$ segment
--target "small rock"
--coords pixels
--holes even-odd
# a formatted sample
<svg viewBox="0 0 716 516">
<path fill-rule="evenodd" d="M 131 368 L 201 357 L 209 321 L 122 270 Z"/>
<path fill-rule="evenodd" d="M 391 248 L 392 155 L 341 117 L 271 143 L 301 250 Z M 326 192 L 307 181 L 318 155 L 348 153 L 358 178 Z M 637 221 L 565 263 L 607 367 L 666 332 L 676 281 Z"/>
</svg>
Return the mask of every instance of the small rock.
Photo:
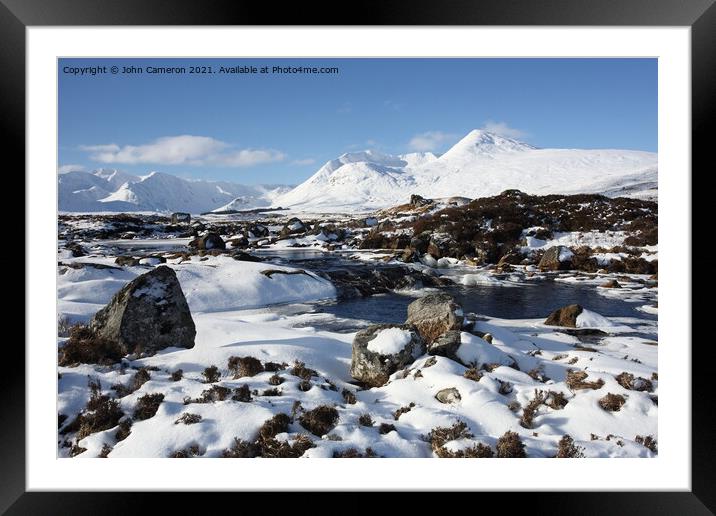
<svg viewBox="0 0 716 516">
<path fill-rule="evenodd" d="M 441 335 L 432 343 L 428 347 L 428 353 L 431 355 L 435 355 L 442 356 L 454 359 L 456 353 L 461 343 L 461 333 L 457 330 L 450 330 Z"/>
<path fill-rule="evenodd" d="M 459 392 L 456 388 L 447 388 L 441 390 L 436 394 L 435 398 L 442 403 L 447 404 L 453 404 L 458 402 L 461 400 L 461 396 Z"/>
<path fill-rule="evenodd" d="M 575 304 L 560 308 L 552 312 L 544 322 L 545 325 L 576 328 L 576 323 L 577 317 L 583 312 L 583 306 L 576 304 Z"/>
<path fill-rule="evenodd" d="M 226 249 L 226 245 L 222 238 L 216 233 L 210 232 L 205 235 L 197 238 L 188 244 L 191 247 L 195 247 L 201 250 Z"/>
<path fill-rule="evenodd" d="M 621 284 L 615 279 L 612 279 L 600 285 L 601 288 L 622 288 Z"/>
</svg>

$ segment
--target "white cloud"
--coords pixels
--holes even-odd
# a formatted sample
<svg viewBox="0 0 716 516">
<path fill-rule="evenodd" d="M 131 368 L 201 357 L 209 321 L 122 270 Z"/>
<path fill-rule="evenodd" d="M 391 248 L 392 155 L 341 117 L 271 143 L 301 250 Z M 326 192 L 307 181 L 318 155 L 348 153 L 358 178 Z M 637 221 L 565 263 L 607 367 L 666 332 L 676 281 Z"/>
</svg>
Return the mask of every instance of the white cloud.
<svg viewBox="0 0 716 516">
<path fill-rule="evenodd" d="M 59 174 L 75 171 L 86 171 L 86 167 L 82 165 L 76 164 L 65 164 L 67 165 L 63 165 L 58 168 L 58 173 L 61 173 Z"/>
<path fill-rule="evenodd" d="M 292 164 L 301 166 L 302 165 L 310 165 L 315 164 L 316 160 L 312 158 L 308 158 L 304 159 L 298 159 L 293 161 Z"/>
<path fill-rule="evenodd" d="M 447 142 L 451 142 L 457 140 L 457 135 L 446 133 L 439 131 L 429 131 L 413 136 L 413 137 L 408 144 L 411 150 L 421 152 L 434 151 L 438 149 Z"/>
<path fill-rule="evenodd" d="M 517 139 L 526 137 L 529 134 L 519 129 L 513 128 L 509 126 L 504 122 L 497 122 L 490 120 L 488 120 L 481 129 L 485 131 L 493 133 L 504 137 Z"/>
<path fill-rule="evenodd" d="M 199 165 L 211 164 L 220 166 L 243 167 L 284 160 L 286 156 L 281 152 L 269 149 L 249 149 L 233 150 L 233 146 L 227 143 L 211 137 L 188 135 L 161 137 L 149 143 L 141 145 L 130 145 L 120 146 L 116 144 L 94 145 L 81 146 L 80 148 L 90 153 L 90 159 L 104 163 L 182 165 L 180 164 Z"/>
</svg>

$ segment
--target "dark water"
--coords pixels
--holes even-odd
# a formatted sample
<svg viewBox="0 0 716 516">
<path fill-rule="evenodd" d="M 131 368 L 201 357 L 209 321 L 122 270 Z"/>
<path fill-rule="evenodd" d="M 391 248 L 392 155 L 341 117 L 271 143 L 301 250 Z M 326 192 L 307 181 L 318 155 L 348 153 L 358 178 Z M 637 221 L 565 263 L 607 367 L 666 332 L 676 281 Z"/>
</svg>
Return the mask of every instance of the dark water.
<svg viewBox="0 0 716 516">
<path fill-rule="evenodd" d="M 548 279 L 540 281 L 529 281 L 516 285 L 499 285 L 453 286 L 440 289 L 452 294 L 462 306 L 465 312 L 506 319 L 546 318 L 551 311 L 563 306 L 576 303 L 588 309 L 608 317 L 631 317 L 652 321 L 657 320 L 657 316 L 636 310 L 641 305 L 655 302 L 656 295 L 634 303 L 618 298 L 606 297 L 599 294 L 595 285 L 588 285 L 560 282 Z M 404 320 L 407 312 L 407 306 L 421 293 L 417 292 L 414 296 L 392 293 L 332 302 L 323 302 L 312 305 L 312 312 L 330 314 L 342 319 L 364 320 L 373 323 L 391 323 Z M 288 249 L 266 249 L 250 251 L 272 263 L 316 271 L 356 267 L 381 267 L 380 263 L 367 264 L 363 261 L 350 259 L 351 252 L 326 253 L 318 249 L 306 248 Z M 186 249 L 183 244 L 176 241 L 138 241 L 116 241 L 110 243 L 126 251 L 169 251 Z M 451 275 L 476 271 L 472 270 L 439 269 L 438 273 Z"/>
<path fill-rule="evenodd" d="M 544 318 L 552 311 L 563 306 L 576 303 L 588 309 L 608 317 L 633 317 L 648 320 L 656 320 L 657 316 L 635 310 L 645 302 L 629 302 L 619 299 L 607 298 L 597 293 L 595 286 L 577 285 L 546 280 L 516 287 L 494 286 L 449 287 L 441 290 L 449 292 L 463 307 L 464 311 L 492 317 L 511 319 Z M 416 297 L 391 293 L 364 298 L 360 298 L 331 303 L 326 303 L 316 306 L 316 312 L 332 314 L 342 318 L 362 319 L 375 323 L 388 323 L 404 320 L 407 314 L 407 307 Z"/>
</svg>

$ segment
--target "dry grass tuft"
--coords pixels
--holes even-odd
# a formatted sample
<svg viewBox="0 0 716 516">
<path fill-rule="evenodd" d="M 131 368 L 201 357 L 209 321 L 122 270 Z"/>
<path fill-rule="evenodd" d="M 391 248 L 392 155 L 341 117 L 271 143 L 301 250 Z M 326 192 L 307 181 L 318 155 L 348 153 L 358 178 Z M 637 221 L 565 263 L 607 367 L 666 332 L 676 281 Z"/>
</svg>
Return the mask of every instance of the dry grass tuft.
<svg viewBox="0 0 716 516">
<path fill-rule="evenodd" d="M 585 381 L 588 376 L 587 372 L 568 370 L 566 378 L 566 383 L 570 390 L 590 389 L 595 390 L 600 389 L 604 385 L 604 381 L 602 379 L 592 382 Z"/>
<path fill-rule="evenodd" d="M 58 364 L 61 366 L 76 366 L 83 363 L 92 364 L 110 365 L 119 362 L 125 354 L 120 345 L 117 343 L 96 335 L 89 327 L 81 325 L 75 325 L 69 329 L 69 339 L 59 351 Z"/>
<path fill-rule="evenodd" d="M 342 396 L 346 404 L 354 404 L 358 401 L 357 400 L 355 393 L 347 389 L 343 389 L 341 393 Z"/>
<path fill-rule="evenodd" d="M 381 423 L 378 428 L 379 434 L 383 435 L 391 432 L 392 431 L 397 431 L 396 427 L 392 424 L 386 423 Z"/>
<path fill-rule="evenodd" d="M 334 428 L 338 421 L 339 417 L 338 411 L 333 407 L 325 405 L 321 405 L 309 411 L 305 411 L 299 418 L 299 423 L 314 435 L 320 437 L 327 434 L 330 430 Z"/>
<path fill-rule="evenodd" d="M 644 446 L 654 453 L 658 453 L 657 440 L 651 435 L 644 436 L 636 435 L 634 441 Z"/>
<path fill-rule="evenodd" d="M 370 415 L 366 413 L 361 415 L 358 419 L 358 423 L 362 426 L 368 427 L 372 427 L 374 425 L 374 421 Z"/>
<path fill-rule="evenodd" d="M 133 417 L 136 420 L 145 420 L 154 416 L 158 409 L 164 398 L 164 394 L 158 393 L 154 393 L 150 394 L 147 394 L 139 398 L 136 405 Z"/>
<path fill-rule="evenodd" d="M 597 402 L 604 410 L 614 412 L 619 411 L 625 403 L 626 401 L 625 397 L 621 395 L 609 393 Z"/>
<path fill-rule="evenodd" d="M 474 381 L 479 382 L 483 375 L 477 368 L 473 367 L 471 367 L 464 372 L 463 375 L 466 378 Z"/>
<path fill-rule="evenodd" d="M 304 380 L 310 380 L 314 376 L 318 376 L 318 373 L 314 370 L 306 367 L 304 362 L 296 361 L 293 366 L 289 371 L 292 375 L 299 377 Z"/>
<path fill-rule="evenodd" d="M 628 390 L 652 392 L 653 390 L 653 385 L 651 380 L 640 377 L 634 377 L 634 375 L 626 372 L 623 372 L 615 377 L 616 381 L 623 387 Z"/>
<path fill-rule="evenodd" d="M 228 369 L 234 374 L 233 378 L 236 379 L 243 377 L 252 377 L 259 373 L 264 371 L 264 367 L 258 359 L 249 356 L 245 357 L 241 357 L 231 356 L 228 361 Z"/>
<path fill-rule="evenodd" d="M 516 432 L 508 431 L 499 438 L 496 446 L 497 450 L 497 458 L 526 458 L 525 446 Z"/>
<path fill-rule="evenodd" d="M 198 423 L 202 421 L 202 416 L 197 414 L 189 413 L 183 413 L 175 422 L 176 425 L 182 423 L 186 425 L 194 424 Z"/>
<path fill-rule="evenodd" d="M 398 420 L 402 414 L 409 412 L 414 406 L 415 408 L 415 403 L 411 402 L 409 405 L 401 407 L 394 412 L 393 416 L 395 420 Z"/>
<path fill-rule="evenodd" d="M 575 445 L 573 439 L 568 435 L 564 435 L 561 439 L 558 444 L 558 450 L 556 458 L 583 458 L 584 456 L 583 452 L 584 448 Z"/>
<path fill-rule="evenodd" d="M 535 389 L 534 394 L 534 398 L 523 408 L 523 413 L 520 419 L 520 425 L 524 428 L 531 429 L 535 417 L 539 408 L 546 400 L 547 396 L 543 391 Z"/>
<path fill-rule="evenodd" d="M 221 375 L 217 366 L 212 365 L 205 368 L 202 374 L 204 378 L 204 383 L 215 383 L 219 381 Z"/>
</svg>

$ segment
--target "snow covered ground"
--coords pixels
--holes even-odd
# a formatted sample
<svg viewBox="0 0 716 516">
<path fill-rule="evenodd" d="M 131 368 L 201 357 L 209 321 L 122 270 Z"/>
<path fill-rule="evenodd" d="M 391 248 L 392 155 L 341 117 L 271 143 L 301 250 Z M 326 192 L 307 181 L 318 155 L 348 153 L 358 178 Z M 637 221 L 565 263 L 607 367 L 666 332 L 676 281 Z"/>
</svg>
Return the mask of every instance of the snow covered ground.
<svg viewBox="0 0 716 516">
<path fill-rule="evenodd" d="M 428 438 L 433 429 L 465 423 L 466 430 L 443 445 L 452 454 L 480 443 L 495 450 L 499 439 L 508 431 L 517 432 L 528 457 L 554 457 L 565 434 L 571 435 L 579 454 L 586 457 L 652 457 L 656 448 L 646 437 L 658 438 L 658 367 L 657 324 L 653 319 L 607 318 L 588 310 L 579 316 L 578 328 L 605 331 L 604 335 L 572 335 L 544 325 L 544 319 L 505 319 L 479 316 L 471 333 L 462 331 L 459 357 L 478 366 L 473 370 L 445 357 L 421 356 L 382 387 L 360 390 L 349 375 L 353 332 L 337 332 L 306 325 L 305 308 L 317 301 L 335 298 L 336 290 L 328 281 L 312 273 L 261 275 L 267 269 L 297 272 L 296 268 L 235 260 L 227 256 L 192 256 L 190 260 L 167 260 L 176 272 L 196 323 L 196 343 L 193 349 L 168 348 L 148 358 L 126 361 L 122 367 L 87 365 L 59 368 L 58 412 L 71 421 L 90 400 L 89 379 L 99 380 L 102 395 L 118 396 L 112 385 L 129 385 L 141 367 L 150 377 L 135 390 L 117 399 L 122 412 L 131 416 L 143 395 L 163 394 L 155 416 L 134 422 L 126 439 L 117 440 L 118 426 L 88 435 L 71 447 L 63 447 L 64 435 L 59 435 L 59 456 L 168 457 L 174 454 L 219 458 L 236 440 L 253 442 L 265 421 L 283 412 L 292 420 L 274 439 L 294 444 L 299 433 L 308 437 L 312 444 L 303 457 L 367 454 L 382 457 L 432 457 L 436 453 Z M 63 263 L 89 262 L 113 268 L 60 266 L 58 281 L 58 313 L 72 322 L 85 322 L 125 284 L 155 265 L 116 268 L 113 257 L 92 256 L 72 258 L 64 254 Z M 336 408 L 338 420 L 324 435 L 312 435 L 300 422 L 300 414 L 324 405 Z M 253 357 L 265 364 L 284 364 L 273 370 L 236 378 L 229 366 L 230 357 Z M 624 295 L 642 285 L 625 282 L 624 289 L 602 289 L 603 276 L 564 273 L 563 282 L 587 282 L 606 295 Z M 220 386 L 234 392 L 246 384 L 252 401 L 220 400 L 201 402 L 203 392 Z M 404 335 L 383 334 L 373 345 L 385 350 L 401 345 Z M 446 404 L 435 398 L 439 390 L 455 388 L 460 399 Z M 216 365 L 219 377 L 209 384 L 204 371 Z M 603 408 L 607 395 L 613 395 L 618 411 Z M 295 311 L 280 309 L 277 304 L 297 303 Z M 578 382 L 573 373 L 585 373 Z M 323 322 L 335 316 L 322 314 Z M 306 368 L 293 369 L 298 361 Z M 171 378 L 180 369 L 182 378 Z M 485 281 L 469 278 L 466 283 Z"/>
</svg>

